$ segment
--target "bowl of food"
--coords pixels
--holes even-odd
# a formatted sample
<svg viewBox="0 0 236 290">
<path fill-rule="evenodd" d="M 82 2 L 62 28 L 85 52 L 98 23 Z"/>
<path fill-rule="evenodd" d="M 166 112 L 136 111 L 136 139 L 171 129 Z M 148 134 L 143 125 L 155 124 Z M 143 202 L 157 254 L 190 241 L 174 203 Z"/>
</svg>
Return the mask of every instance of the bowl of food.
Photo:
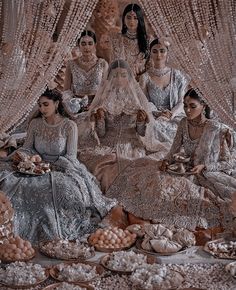
<svg viewBox="0 0 236 290">
<path fill-rule="evenodd" d="M 61 263 L 56 265 L 50 269 L 50 274 L 52 278 L 61 282 L 65 282 L 77 284 L 78 283 L 88 283 L 94 280 L 100 276 L 104 271 L 103 267 L 95 263 L 89 262 L 64 262 L 66 263 Z"/>
<path fill-rule="evenodd" d="M 45 268 L 38 264 L 29 263 L 25 262 L 15 262 L 0 268 L 0 283 L 5 286 L 10 288 L 17 289 L 23 289 L 32 288 L 46 280 L 49 276 L 49 271 Z"/>
<path fill-rule="evenodd" d="M 96 232 L 90 235 L 88 239 L 89 244 L 95 247 L 96 250 L 103 252 L 110 252 L 123 250 L 128 249 L 134 245 L 136 241 L 137 237 L 137 235 L 128 231 L 128 230 L 119 229 L 118 227 L 107 227 L 109 228 L 95 230 L 97 231 Z"/>
<path fill-rule="evenodd" d="M 79 241 L 80 240 L 67 240 L 57 239 L 55 240 L 40 242 L 39 247 L 40 252 L 49 257 L 52 258 L 70 261 L 77 261 L 86 260 L 94 256 L 95 256 L 95 252 L 94 247 L 89 245 L 88 243 Z"/>
</svg>

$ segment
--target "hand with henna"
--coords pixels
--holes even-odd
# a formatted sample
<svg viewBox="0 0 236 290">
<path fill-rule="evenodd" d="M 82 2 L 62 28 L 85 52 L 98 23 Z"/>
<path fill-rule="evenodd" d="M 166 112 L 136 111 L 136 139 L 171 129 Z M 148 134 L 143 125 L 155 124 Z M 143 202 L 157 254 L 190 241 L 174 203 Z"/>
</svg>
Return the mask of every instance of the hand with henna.
<svg viewBox="0 0 236 290">
<path fill-rule="evenodd" d="M 149 119 L 147 113 L 143 110 L 138 110 L 137 115 L 137 120 L 138 122 L 142 122 L 149 123 Z"/>
</svg>

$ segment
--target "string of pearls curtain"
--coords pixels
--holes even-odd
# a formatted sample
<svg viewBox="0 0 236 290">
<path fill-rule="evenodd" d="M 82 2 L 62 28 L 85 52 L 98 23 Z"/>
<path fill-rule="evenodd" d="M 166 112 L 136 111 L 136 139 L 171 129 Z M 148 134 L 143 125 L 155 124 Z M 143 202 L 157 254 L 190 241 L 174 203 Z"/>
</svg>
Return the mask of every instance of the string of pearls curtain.
<svg viewBox="0 0 236 290">
<path fill-rule="evenodd" d="M 236 129 L 235 102 L 234 98 L 236 90 L 236 0 L 168 0 L 163 1 L 139 0 L 140 3 L 155 33 L 159 37 L 168 37 L 171 41 L 171 45 L 170 52 L 174 60 L 175 65 L 190 75 L 193 81 L 193 86 L 198 88 L 206 98 L 210 106 L 217 114 L 223 122 Z"/>
<path fill-rule="evenodd" d="M 85 0 L 81 1 L 75 0 L 0 0 L 0 17 L 2 25 L 2 34 L 0 40 L 0 133 L 6 132 L 10 132 L 19 124 L 24 121 L 36 103 L 37 99 L 44 90 L 47 84 L 57 73 L 69 52 L 74 45 L 81 32 L 85 29 L 86 25 L 90 18 L 98 0 Z M 55 42 L 55 32 L 58 34 Z M 60 31 L 57 32 L 58 26 L 60 26 Z"/>
</svg>

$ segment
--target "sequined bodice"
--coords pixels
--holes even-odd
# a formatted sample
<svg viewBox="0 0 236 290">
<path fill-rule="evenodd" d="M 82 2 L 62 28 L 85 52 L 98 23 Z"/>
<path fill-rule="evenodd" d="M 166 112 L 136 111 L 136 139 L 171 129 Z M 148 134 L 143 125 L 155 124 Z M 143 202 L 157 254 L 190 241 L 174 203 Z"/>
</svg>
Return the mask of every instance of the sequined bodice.
<svg viewBox="0 0 236 290">
<path fill-rule="evenodd" d="M 73 60 L 69 62 L 70 67 L 72 76 L 72 89 L 74 93 L 75 94 L 80 96 L 81 95 L 95 95 L 101 82 L 103 77 L 105 64 L 105 60 L 100 58 L 99 58 L 97 62 L 89 71 L 85 71 L 85 70 L 81 68 L 77 62 Z"/>
<path fill-rule="evenodd" d="M 127 37 L 120 34 L 116 35 L 117 36 L 112 37 L 112 50 L 113 48 L 112 55 L 112 60 L 119 59 L 123 59 L 127 61 L 133 71 L 135 71 L 135 67 L 140 66 L 138 67 L 142 67 L 145 63 L 145 61 L 144 54 L 139 52 L 138 41 L 137 39 L 131 39 Z"/>
<path fill-rule="evenodd" d="M 36 150 L 38 154 L 39 154 L 46 160 L 56 160 L 60 156 L 70 155 L 71 156 L 76 156 L 76 151 L 77 144 L 71 144 L 71 140 L 75 140 L 78 139 L 74 137 L 76 124 L 72 121 L 66 118 L 61 120 L 58 124 L 52 125 L 47 124 L 42 118 L 33 119 L 30 125 L 30 131 L 27 140 L 24 145 L 23 148 Z"/>
<path fill-rule="evenodd" d="M 200 138 L 198 138 L 194 140 L 191 139 L 189 135 L 188 127 L 187 126 L 187 122 L 186 122 L 183 127 L 183 144 L 184 150 L 188 157 L 189 156 L 193 156 L 199 143 Z"/>
<path fill-rule="evenodd" d="M 153 103 L 156 107 L 158 111 L 161 111 L 167 109 L 167 110 L 171 110 L 170 101 L 171 88 L 171 84 L 170 84 L 165 88 L 163 89 L 159 88 L 149 77 L 147 84 L 147 89 L 149 101 Z"/>
</svg>

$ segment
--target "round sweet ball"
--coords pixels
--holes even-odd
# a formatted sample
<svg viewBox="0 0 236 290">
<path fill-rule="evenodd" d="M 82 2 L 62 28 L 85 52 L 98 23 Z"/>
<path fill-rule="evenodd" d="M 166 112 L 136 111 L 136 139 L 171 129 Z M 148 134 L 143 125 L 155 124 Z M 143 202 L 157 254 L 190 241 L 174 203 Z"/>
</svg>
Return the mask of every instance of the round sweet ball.
<svg viewBox="0 0 236 290">
<path fill-rule="evenodd" d="M 128 247 L 132 245 L 136 239 L 136 234 L 132 233 L 127 230 L 124 230 L 117 227 L 107 227 L 109 228 L 95 230 L 95 233 L 91 234 L 90 238 L 89 239 L 91 244 L 96 247 L 111 249 Z"/>
<path fill-rule="evenodd" d="M 4 241 L 2 245 L 0 245 L 0 259 L 4 261 L 11 261 L 26 260 L 32 258 L 32 257 L 35 253 L 35 251 L 32 246 L 30 242 L 21 238 L 17 236 Z"/>
</svg>

